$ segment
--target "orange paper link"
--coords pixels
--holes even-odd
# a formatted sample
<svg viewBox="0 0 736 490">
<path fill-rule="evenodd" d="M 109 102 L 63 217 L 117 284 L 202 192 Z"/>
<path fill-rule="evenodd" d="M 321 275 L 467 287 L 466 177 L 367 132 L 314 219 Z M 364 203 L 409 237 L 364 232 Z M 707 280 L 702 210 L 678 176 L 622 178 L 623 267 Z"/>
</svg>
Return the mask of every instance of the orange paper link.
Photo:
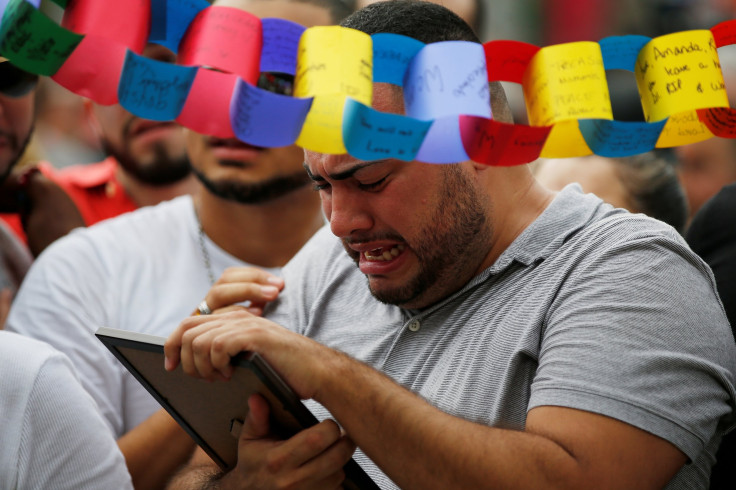
<svg viewBox="0 0 736 490">
<path fill-rule="evenodd" d="M 534 45 L 518 41 L 500 40 L 488 42 L 484 44 L 484 48 L 486 56 L 486 63 L 489 81 L 504 81 L 522 84 L 523 76 L 531 60 L 540 48 Z"/>
<path fill-rule="evenodd" d="M 208 7 L 199 12 L 190 26 L 179 47 L 179 63 L 188 66 L 201 66 L 239 75 L 245 81 L 255 85 L 258 81 L 262 43 L 262 26 L 259 18 L 238 8 L 228 7 Z"/>
<path fill-rule="evenodd" d="M 123 2 L 116 2 L 93 0 L 71 0 L 66 7 L 62 21 L 62 26 L 76 33 L 87 34 L 114 41 L 140 54 L 145 46 L 148 36 L 151 18 L 150 0 L 127 0 Z"/>
</svg>

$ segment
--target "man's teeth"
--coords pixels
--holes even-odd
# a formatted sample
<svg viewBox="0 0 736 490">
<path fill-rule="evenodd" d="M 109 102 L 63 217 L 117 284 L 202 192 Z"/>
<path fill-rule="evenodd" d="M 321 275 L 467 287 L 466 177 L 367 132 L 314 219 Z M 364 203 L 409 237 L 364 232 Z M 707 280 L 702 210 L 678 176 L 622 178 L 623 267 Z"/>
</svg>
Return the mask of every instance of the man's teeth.
<svg viewBox="0 0 736 490">
<path fill-rule="evenodd" d="M 364 252 L 364 255 L 367 260 L 378 261 L 387 261 L 392 259 L 397 256 L 405 249 L 405 245 L 399 244 L 390 249 L 380 248 Z"/>
</svg>

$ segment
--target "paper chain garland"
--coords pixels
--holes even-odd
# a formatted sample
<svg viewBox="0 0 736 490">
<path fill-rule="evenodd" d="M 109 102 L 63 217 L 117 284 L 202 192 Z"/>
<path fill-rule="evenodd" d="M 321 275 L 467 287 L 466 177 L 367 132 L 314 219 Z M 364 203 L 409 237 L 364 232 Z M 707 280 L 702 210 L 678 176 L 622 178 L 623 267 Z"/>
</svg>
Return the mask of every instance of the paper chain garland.
<svg viewBox="0 0 736 490">
<path fill-rule="evenodd" d="M 272 147 L 296 144 L 314 151 L 337 154 L 348 153 L 361 159 L 393 158 L 438 163 L 472 160 L 492 165 L 518 165 L 543 157 L 554 158 L 589 155 L 623 156 L 720 137 L 736 138 L 736 112 L 729 105 L 717 48 L 736 42 L 736 20 L 721 23 L 708 30 L 685 31 L 651 39 L 643 36 L 608 37 L 598 42 L 577 42 L 541 48 L 517 41 L 492 41 L 482 45 L 459 41 L 428 44 L 393 34 L 370 35 L 338 26 L 306 28 L 282 19 L 261 19 L 235 8 L 210 6 L 205 0 L 129 0 L 125 2 L 103 2 L 96 0 L 55 0 L 65 11 L 61 27 L 38 10 L 39 0 L 0 0 L 3 13 L 0 29 L 0 54 L 24 70 L 47 76 L 76 93 L 105 105 L 119 103 L 134 115 L 153 120 L 174 120 L 194 131 L 223 138 L 235 137 L 253 145 Z M 614 69 L 634 71 L 646 122 L 614 121 L 605 72 Z M 503 81 L 522 84 L 530 125 L 503 124 L 491 118 L 488 81 Z M 371 109 L 372 82 L 387 82 L 404 87 L 406 116 L 384 113 Z M 279 72 L 295 75 L 294 96 L 274 94 L 255 86 L 260 72 Z M 178 64 L 156 61 L 140 56 L 147 42 L 162 44 L 178 54 Z"/>
</svg>

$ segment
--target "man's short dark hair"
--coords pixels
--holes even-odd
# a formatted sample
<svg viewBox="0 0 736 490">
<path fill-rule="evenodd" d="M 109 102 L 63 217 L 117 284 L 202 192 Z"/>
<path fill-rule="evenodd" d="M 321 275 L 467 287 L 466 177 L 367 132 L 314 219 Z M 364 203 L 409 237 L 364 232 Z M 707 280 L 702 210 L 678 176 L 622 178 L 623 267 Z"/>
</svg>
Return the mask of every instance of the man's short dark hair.
<svg viewBox="0 0 736 490">
<path fill-rule="evenodd" d="M 464 41 L 481 43 L 473 29 L 460 17 L 445 7 L 432 3 L 419 0 L 395 0 L 373 3 L 354 13 L 342 21 L 340 25 L 362 31 L 370 35 L 381 33 L 399 34 L 413 38 L 427 44 L 448 41 Z M 500 82 L 489 83 L 494 120 L 511 123 L 513 119 L 504 90 Z"/>
<path fill-rule="evenodd" d="M 371 4 L 356 12 L 342 21 L 340 25 L 362 31 L 370 35 L 380 33 L 389 33 L 398 34 L 414 38 L 426 44 L 445 41 L 453 41 L 460 40 L 480 43 L 479 39 L 471 27 L 457 15 L 448 9 L 436 4 L 419 0 L 395 0 L 388 2 L 379 2 Z"/>
</svg>

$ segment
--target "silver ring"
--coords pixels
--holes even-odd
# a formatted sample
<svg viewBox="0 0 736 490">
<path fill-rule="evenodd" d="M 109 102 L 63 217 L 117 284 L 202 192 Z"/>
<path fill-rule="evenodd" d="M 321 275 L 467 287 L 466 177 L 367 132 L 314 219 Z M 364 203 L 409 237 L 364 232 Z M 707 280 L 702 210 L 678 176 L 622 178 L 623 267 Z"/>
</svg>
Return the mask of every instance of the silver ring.
<svg viewBox="0 0 736 490">
<path fill-rule="evenodd" d="M 210 308 L 206 301 L 207 300 L 202 300 L 202 302 L 198 305 L 197 309 L 200 315 L 208 315 L 212 313 L 212 312 Z"/>
</svg>

